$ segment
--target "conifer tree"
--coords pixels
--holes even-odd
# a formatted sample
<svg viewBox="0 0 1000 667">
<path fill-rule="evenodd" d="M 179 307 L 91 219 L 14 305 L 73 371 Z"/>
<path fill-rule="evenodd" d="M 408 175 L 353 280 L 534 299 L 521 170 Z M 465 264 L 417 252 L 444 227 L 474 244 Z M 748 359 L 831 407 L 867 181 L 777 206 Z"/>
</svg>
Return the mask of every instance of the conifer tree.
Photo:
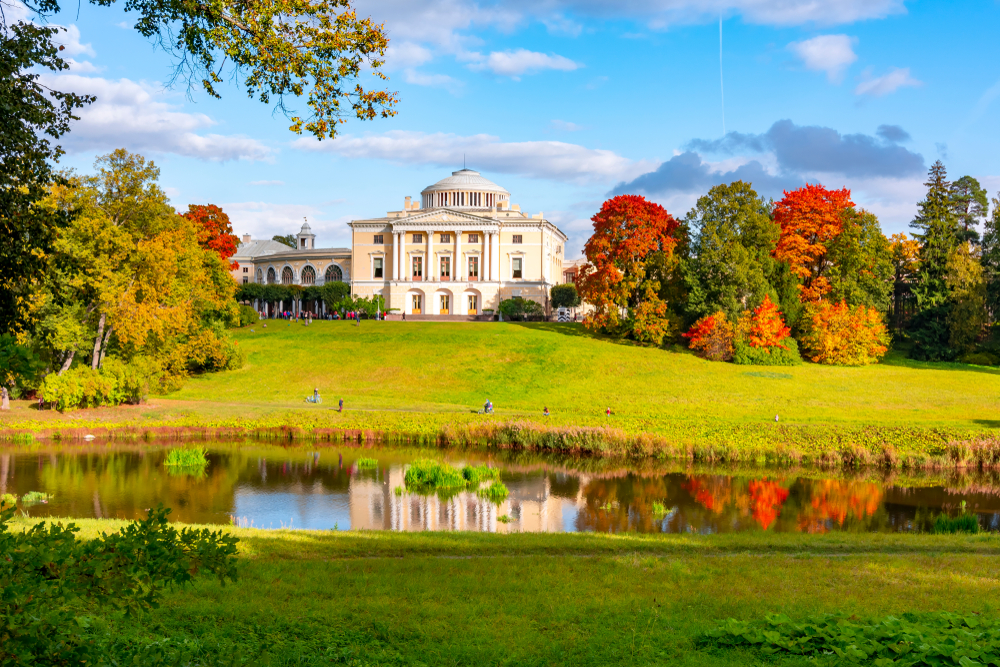
<svg viewBox="0 0 1000 667">
<path fill-rule="evenodd" d="M 948 182 L 945 166 L 938 160 L 930 167 L 926 198 L 918 204 L 919 212 L 910 225 L 915 230 L 913 237 L 920 242 L 919 269 L 912 289 L 917 301 L 918 314 L 913 321 L 912 337 L 915 343 L 913 356 L 919 359 L 929 360 L 952 359 L 956 353 L 949 345 L 950 332 L 948 324 L 948 316 L 951 305 L 950 290 L 946 280 L 949 260 L 960 243 L 960 231 L 955 214 L 951 183 Z"/>
<path fill-rule="evenodd" d="M 1000 318 L 1000 196 L 992 199 L 993 208 L 992 215 L 985 220 L 981 248 L 981 258 L 987 289 L 987 308 L 991 315 L 993 320 Z"/>
<path fill-rule="evenodd" d="M 977 226 L 986 215 L 988 211 L 987 192 L 976 179 L 970 176 L 964 176 L 952 183 L 952 195 L 953 207 L 959 229 L 959 240 L 977 245 L 981 242 Z"/>
</svg>

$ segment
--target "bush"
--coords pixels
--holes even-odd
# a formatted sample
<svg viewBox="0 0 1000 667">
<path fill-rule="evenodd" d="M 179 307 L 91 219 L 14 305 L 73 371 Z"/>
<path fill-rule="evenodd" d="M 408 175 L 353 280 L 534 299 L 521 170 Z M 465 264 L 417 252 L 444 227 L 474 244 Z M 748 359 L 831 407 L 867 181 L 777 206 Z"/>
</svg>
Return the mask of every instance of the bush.
<svg viewBox="0 0 1000 667">
<path fill-rule="evenodd" d="M 89 542 L 76 539 L 77 526 L 41 522 L 23 531 L 10 531 L 8 525 L 14 514 L 14 508 L 0 510 L 0 580 L 4 583 L 0 599 L 0 665 L 59 665 L 106 664 L 98 633 L 108 617 L 116 611 L 135 615 L 155 608 L 165 586 L 186 586 L 198 572 L 215 574 L 223 584 L 236 579 L 236 538 L 204 529 L 176 531 L 167 521 L 168 510 L 161 506 L 149 511 L 146 519 L 133 522 L 116 533 L 104 533 Z M 134 664 L 131 659 L 115 664 Z"/>
<path fill-rule="evenodd" d="M 813 362 L 831 365 L 860 366 L 877 363 L 888 349 L 890 339 L 881 314 L 873 308 L 858 306 L 853 309 L 842 300 L 840 303 L 821 302 L 809 304 L 803 317 L 804 333 L 800 340 L 807 357 Z"/>
<path fill-rule="evenodd" d="M 199 330 L 189 338 L 181 347 L 179 353 L 185 360 L 186 370 L 193 372 L 208 372 L 226 370 L 235 370 L 243 367 L 246 360 L 245 355 L 239 347 L 237 342 L 226 332 L 220 323 L 216 322 Z"/>
<path fill-rule="evenodd" d="M 964 514 L 954 518 L 949 517 L 942 513 L 937 516 L 934 521 L 933 530 L 934 534 L 948 534 L 965 533 L 974 534 L 978 533 L 980 528 L 978 519 L 975 515 L 969 514 Z"/>
<path fill-rule="evenodd" d="M 687 333 L 682 336 L 689 339 L 689 347 L 704 358 L 714 361 L 730 361 L 733 357 L 734 328 L 727 318 L 725 313 L 721 310 L 713 314 L 703 317 L 697 321 Z"/>
<path fill-rule="evenodd" d="M 245 305 L 241 305 L 238 310 L 237 327 L 243 327 L 250 326 L 255 324 L 259 321 L 260 317 L 257 311 L 251 306 Z"/>
<path fill-rule="evenodd" d="M 517 296 L 513 298 L 501 301 L 499 308 L 500 312 L 505 319 L 522 321 L 537 320 L 544 318 L 544 310 L 541 304 L 532 300 Z"/>
<path fill-rule="evenodd" d="M 769 347 L 754 347 L 745 341 L 739 340 L 734 344 L 734 350 L 733 359 L 734 363 L 742 365 L 787 366 L 797 365 L 802 363 L 797 341 L 789 336 L 781 342 L 784 347 L 777 346 Z"/>
<path fill-rule="evenodd" d="M 959 362 L 966 364 L 984 366 L 996 366 L 1000 365 L 1000 356 L 987 352 L 977 352 L 964 355 L 959 358 Z"/>
<path fill-rule="evenodd" d="M 581 300 L 577 291 L 575 284 L 571 283 L 566 284 L 556 285 L 551 288 L 550 293 L 550 301 L 552 308 L 572 308 L 581 305 Z"/>
<path fill-rule="evenodd" d="M 118 405 L 123 403 L 138 404 L 148 396 L 151 388 L 159 382 L 161 373 L 157 364 L 139 356 L 129 364 L 114 358 L 108 358 L 101 369 L 96 371 L 87 366 L 79 366 L 69 369 L 61 375 L 53 373 L 46 376 L 39 390 L 44 401 L 53 405 L 61 411 L 69 409 Z"/>
</svg>

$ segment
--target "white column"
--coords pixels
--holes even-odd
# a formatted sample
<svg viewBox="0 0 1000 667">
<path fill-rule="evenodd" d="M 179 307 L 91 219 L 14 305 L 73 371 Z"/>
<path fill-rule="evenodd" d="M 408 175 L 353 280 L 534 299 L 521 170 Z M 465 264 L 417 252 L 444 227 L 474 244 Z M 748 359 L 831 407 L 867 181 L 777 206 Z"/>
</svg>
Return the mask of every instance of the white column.
<svg viewBox="0 0 1000 667">
<path fill-rule="evenodd" d="M 452 268 L 452 280 L 460 280 L 466 272 L 465 268 L 462 264 L 461 246 L 462 240 L 462 233 L 460 229 L 456 234 L 455 241 L 455 256 L 453 262 L 454 266 Z"/>
<path fill-rule="evenodd" d="M 433 231 L 429 231 L 427 234 L 427 252 L 426 265 L 424 269 L 424 280 L 431 280 L 435 278 L 433 252 Z"/>
<path fill-rule="evenodd" d="M 399 271 L 400 280 L 409 280 L 409 268 L 407 265 L 407 261 L 405 249 L 406 241 L 406 232 L 400 232 L 399 252 L 400 272 Z"/>
<path fill-rule="evenodd" d="M 492 234 L 491 263 L 491 280 L 495 281 L 499 281 L 501 276 L 500 265 L 500 233 L 498 232 Z"/>
<path fill-rule="evenodd" d="M 400 236 L 399 232 L 393 232 L 393 257 L 394 259 L 392 273 L 392 279 L 398 282 L 400 274 L 399 267 L 400 269 L 400 254 L 399 250 L 400 246 Z"/>
<path fill-rule="evenodd" d="M 492 273 L 491 262 L 491 246 L 492 232 L 483 232 L 483 250 L 481 258 L 482 263 L 481 272 L 481 280 L 486 281 L 491 280 Z"/>
</svg>

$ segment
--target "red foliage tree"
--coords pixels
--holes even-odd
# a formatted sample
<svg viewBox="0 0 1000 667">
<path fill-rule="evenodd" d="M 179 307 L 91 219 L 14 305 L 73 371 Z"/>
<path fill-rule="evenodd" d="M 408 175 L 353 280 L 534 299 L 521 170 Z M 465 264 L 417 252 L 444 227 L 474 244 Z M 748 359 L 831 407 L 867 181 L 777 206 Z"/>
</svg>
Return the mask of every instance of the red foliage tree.
<svg viewBox="0 0 1000 667">
<path fill-rule="evenodd" d="M 662 253 L 670 259 L 677 242 L 674 236 L 679 224 L 662 206 L 636 195 L 620 195 L 606 201 L 599 212 L 593 217 L 594 231 L 584 248 L 589 263 L 581 267 L 577 280 L 577 288 L 582 298 L 593 306 L 595 310 L 584 320 L 589 329 L 618 330 L 624 322 L 632 328 L 627 332 L 638 340 L 657 343 L 661 342 L 667 330 L 667 310 L 665 302 L 659 297 L 660 283 L 648 275 L 647 262 L 655 253 Z"/>
<path fill-rule="evenodd" d="M 807 185 L 790 192 L 786 191 L 783 198 L 775 205 L 774 214 L 775 221 L 780 225 L 780 237 L 773 254 L 775 258 L 789 264 L 793 272 L 803 280 L 801 287 L 801 297 L 804 302 L 818 301 L 831 289 L 825 274 L 830 265 L 826 256 L 829 243 L 840 234 L 843 222 L 842 215 L 846 210 L 854 207 L 850 191 L 846 188 L 839 190 L 829 190 L 820 185 Z"/>
<path fill-rule="evenodd" d="M 705 316 L 694 323 L 689 331 L 681 335 L 689 340 L 689 348 L 698 352 L 699 356 L 714 361 L 730 361 L 733 356 L 734 328 L 727 318 L 725 312 L 721 310 L 711 315 Z"/>
<path fill-rule="evenodd" d="M 821 302 L 808 305 L 803 320 L 803 333 L 801 341 L 808 357 L 815 363 L 834 365 L 861 366 L 877 363 L 888 350 L 890 338 L 881 313 L 873 308 L 860 305 L 852 309 L 843 299 L 840 303 Z"/>
<path fill-rule="evenodd" d="M 752 313 L 746 312 L 740 324 L 740 333 L 751 347 L 759 348 L 780 347 L 784 349 L 789 349 L 782 343 L 790 334 L 790 327 L 786 326 L 780 310 L 770 299 L 766 294 L 764 300 Z"/>
<path fill-rule="evenodd" d="M 766 531 L 778 517 L 783 504 L 789 495 L 789 491 L 781 486 L 778 482 L 770 480 L 752 480 L 749 485 L 749 489 L 751 500 L 751 510 L 754 520 Z"/>
<path fill-rule="evenodd" d="M 199 243 L 201 247 L 216 253 L 225 261 L 234 255 L 238 247 L 239 239 L 233 232 L 232 226 L 227 214 L 218 206 L 209 204 L 210 205 L 189 205 L 189 210 L 183 216 L 199 224 Z M 230 271 L 238 268 L 238 262 L 230 262 Z"/>
</svg>

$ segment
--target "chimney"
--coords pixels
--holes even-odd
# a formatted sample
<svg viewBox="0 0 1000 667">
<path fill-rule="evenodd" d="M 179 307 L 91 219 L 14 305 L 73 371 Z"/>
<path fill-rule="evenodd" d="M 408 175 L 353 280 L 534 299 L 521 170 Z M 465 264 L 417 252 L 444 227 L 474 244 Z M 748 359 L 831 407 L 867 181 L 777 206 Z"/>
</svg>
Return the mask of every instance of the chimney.
<svg viewBox="0 0 1000 667">
<path fill-rule="evenodd" d="M 410 210 L 411 208 L 411 196 L 406 196 L 405 199 L 404 210 Z"/>
<path fill-rule="evenodd" d="M 249 234 L 244 234 L 242 237 L 242 243 L 247 244 L 251 242 L 251 235 Z"/>
</svg>

